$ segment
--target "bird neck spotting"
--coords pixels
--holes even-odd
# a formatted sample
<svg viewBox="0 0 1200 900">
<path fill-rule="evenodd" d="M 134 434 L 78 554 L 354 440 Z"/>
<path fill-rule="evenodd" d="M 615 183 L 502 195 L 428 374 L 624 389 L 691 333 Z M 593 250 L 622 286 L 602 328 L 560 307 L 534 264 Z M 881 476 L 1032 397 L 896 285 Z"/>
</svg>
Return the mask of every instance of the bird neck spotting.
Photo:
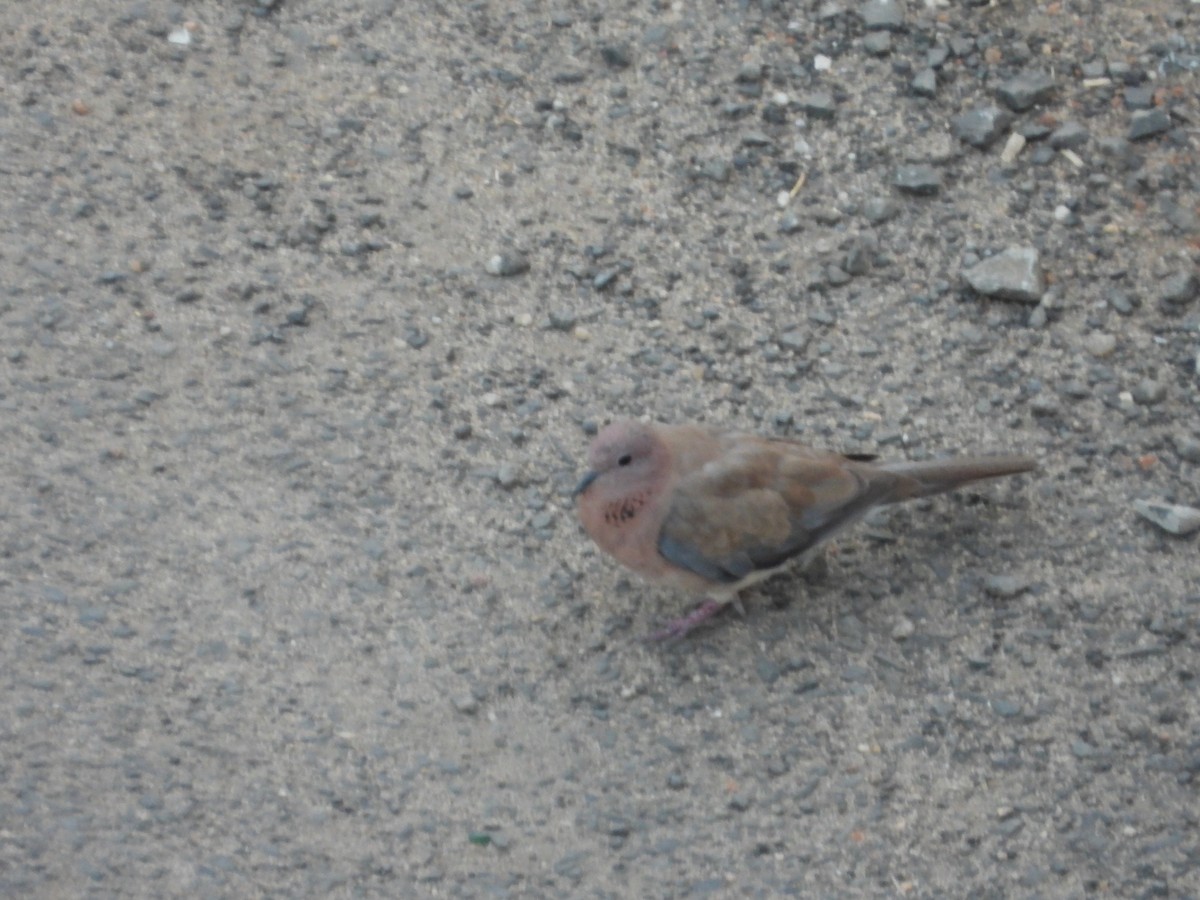
<svg viewBox="0 0 1200 900">
<path fill-rule="evenodd" d="M 809 448 L 792 440 L 685 425 L 668 425 L 619 420 L 599 431 L 588 452 L 588 469 L 575 490 L 578 515 L 585 532 L 611 557 L 646 578 L 700 595 L 703 599 L 693 612 L 649 636 L 653 639 L 679 638 L 736 600 L 739 591 L 808 555 L 875 507 L 946 492 L 977 481 L 1031 471 L 1037 464 L 1031 457 L 1008 455 L 967 457 L 916 462 L 882 462 Z"/>
</svg>

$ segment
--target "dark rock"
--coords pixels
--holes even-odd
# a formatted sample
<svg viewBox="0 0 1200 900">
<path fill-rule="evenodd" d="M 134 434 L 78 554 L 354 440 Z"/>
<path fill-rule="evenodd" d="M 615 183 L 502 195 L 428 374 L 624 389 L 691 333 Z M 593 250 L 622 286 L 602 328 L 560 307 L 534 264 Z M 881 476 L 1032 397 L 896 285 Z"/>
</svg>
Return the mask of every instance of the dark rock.
<svg viewBox="0 0 1200 900">
<path fill-rule="evenodd" d="M 964 273 L 967 281 L 975 291 L 986 296 L 1029 303 L 1038 303 L 1044 292 L 1044 286 L 1039 265 L 1039 255 L 1033 247 L 1016 247 L 1008 249 L 973 266 Z"/>
<path fill-rule="evenodd" d="M 896 0 L 869 0 L 861 7 L 859 12 L 867 31 L 901 31 L 904 27 L 904 10 L 902 4 Z"/>
<path fill-rule="evenodd" d="M 837 110 L 837 104 L 830 92 L 821 91 L 809 94 L 801 98 L 799 102 L 800 108 L 808 115 L 815 119 L 826 120 L 831 120 L 835 117 Z"/>
<path fill-rule="evenodd" d="M 1170 307 L 1179 307 L 1189 305 L 1196 299 L 1200 284 L 1194 271 L 1182 271 L 1169 276 L 1160 283 L 1160 297 L 1163 303 Z"/>
<path fill-rule="evenodd" d="M 1128 110 L 1148 110 L 1154 107 L 1154 89 L 1150 86 L 1131 86 L 1125 88 L 1123 94 L 1124 104 Z"/>
<path fill-rule="evenodd" d="M 1056 88 L 1054 79 L 1046 73 L 1038 71 L 1026 71 L 1006 81 L 997 88 L 997 97 L 1015 112 L 1022 112 L 1051 98 Z"/>
<path fill-rule="evenodd" d="M 1090 134 L 1086 128 L 1076 122 L 1067 122 L 1052 132 L 1049 138 L 1050 145 L 1056 149 L 1074 149 L 1084 146 L 1090 138 Z"/>
<path fill-rule="evenodd" d="M 936 95 L 937 85 L 937 77 L 934 68 L 924 68 L 911 80 L 910 89 L 915 96 L 932 97 Z"/>
<path fill-rule="evenodd" d="M 1170 115 L 1162 107 L 1156 107 L 1148 110 L 1136 110 L 1131 116 L 1127 137 L 1131 141 L 1147 139 L 1169 131 L 1171 127 Z"/>
<path fill-rule="evenodd" d="M 927 164 L 909 164 L 899 167 L 896 171 L 894 178 L 894 184 L 900 190 L 906 193 L 921 196 L 935 195 L 940 189 L 942 185 L 940 173 L 932 166 Z"/>
<path fill-rule="evenodd" d="M 600 49 L 601 58 L 608 67 L 615 70 L 622 70 L 628 68 L 633 62 L 633 57 L 631 49 L 628 44 L 621 43 L 617 44 L 605 44 Z"/>
<path fill-rule="evenodd" d="M 867 34 L 863 40 L 863 46 L 866 51 L 872 55 L 877 56 L 884 56 L 891 52 L 892 46 L 892 41 L 890 32 L 886 31 L 875 31 Z"/>
<path fill-rule="evenodd" d="M 1012 114 L 995 106 L 987 106 L 974 109 L 953 118 L 951 122 L 951 130 L 955 137 L 979 149 L 986 149 L 1005 133 L 1013 120 Z"/>
<path fill-rule="evenodd" d="M 893 199 L 886 197 L 875 197 L 863 202 L 862 213 L 865 219 L 872 225 L 878 225 L 893 219 L 900 212 L 900 206 Z"/>
</svg>

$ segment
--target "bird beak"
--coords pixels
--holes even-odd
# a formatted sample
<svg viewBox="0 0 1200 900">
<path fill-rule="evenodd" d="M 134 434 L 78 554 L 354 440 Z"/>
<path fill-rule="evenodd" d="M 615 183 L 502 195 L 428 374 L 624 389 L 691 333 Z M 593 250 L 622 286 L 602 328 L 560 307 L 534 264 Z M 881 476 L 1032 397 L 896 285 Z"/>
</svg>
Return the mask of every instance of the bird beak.
<svg viewBox="0 0 1200 900">
<path fill-rule="evenodd" d="M 600 472 L 593 471 L 589 471 L 581 480 L 576 487 L 573 493 L 573 497 L 577 497 L 584 493 L 593 482 L 595 481 Z"/>
</svg>

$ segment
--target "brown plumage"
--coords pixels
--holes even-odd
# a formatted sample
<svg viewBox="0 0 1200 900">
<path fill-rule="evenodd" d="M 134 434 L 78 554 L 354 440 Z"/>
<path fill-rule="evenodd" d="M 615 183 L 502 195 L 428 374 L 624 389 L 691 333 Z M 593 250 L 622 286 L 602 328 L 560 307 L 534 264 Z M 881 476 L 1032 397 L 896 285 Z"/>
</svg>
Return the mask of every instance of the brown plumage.
<svg viewBox="0 0 1200 900">
<path fill-rule="evenodd" d="M 824 542 L 877 506 L 949 491 L 978 480 L 1025 472 L 1037 467 L 1032 459 L 1016 455 L 919 462 L 878 462 L 810 449 L 792 441 L 697 427 L 618 421 L 602 430 L 589 448 L 589 471 L 576 490 L 581 525 L 603 550 L 642 576 L 704 595 L 707 599 L 693 612 L 652 637 L 679 637 L 733 601 L 740 589 L 769 576 L 795 559 L 808 556 Z"/>
</svg>

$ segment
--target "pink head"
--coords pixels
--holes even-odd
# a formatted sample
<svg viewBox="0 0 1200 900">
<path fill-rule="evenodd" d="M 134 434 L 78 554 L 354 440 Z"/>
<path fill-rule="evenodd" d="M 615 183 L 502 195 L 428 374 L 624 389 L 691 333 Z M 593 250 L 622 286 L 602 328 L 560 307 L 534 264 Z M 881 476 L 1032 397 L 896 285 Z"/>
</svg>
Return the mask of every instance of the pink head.
<svg viewBox="0 0 1200 900">
<path fill-rule="evenodd" d="M 588 459 L 589 471 L 580 482 L 575 492 L 577 497 L 594 488 L 610 496 L 626 496 L 645 492 L 659 479 L 670 461 L 666 446 L 653 433 L 651 426 L 631 420 L 619 420 L 603 428 L 590 445 Z"/>
</svg>

